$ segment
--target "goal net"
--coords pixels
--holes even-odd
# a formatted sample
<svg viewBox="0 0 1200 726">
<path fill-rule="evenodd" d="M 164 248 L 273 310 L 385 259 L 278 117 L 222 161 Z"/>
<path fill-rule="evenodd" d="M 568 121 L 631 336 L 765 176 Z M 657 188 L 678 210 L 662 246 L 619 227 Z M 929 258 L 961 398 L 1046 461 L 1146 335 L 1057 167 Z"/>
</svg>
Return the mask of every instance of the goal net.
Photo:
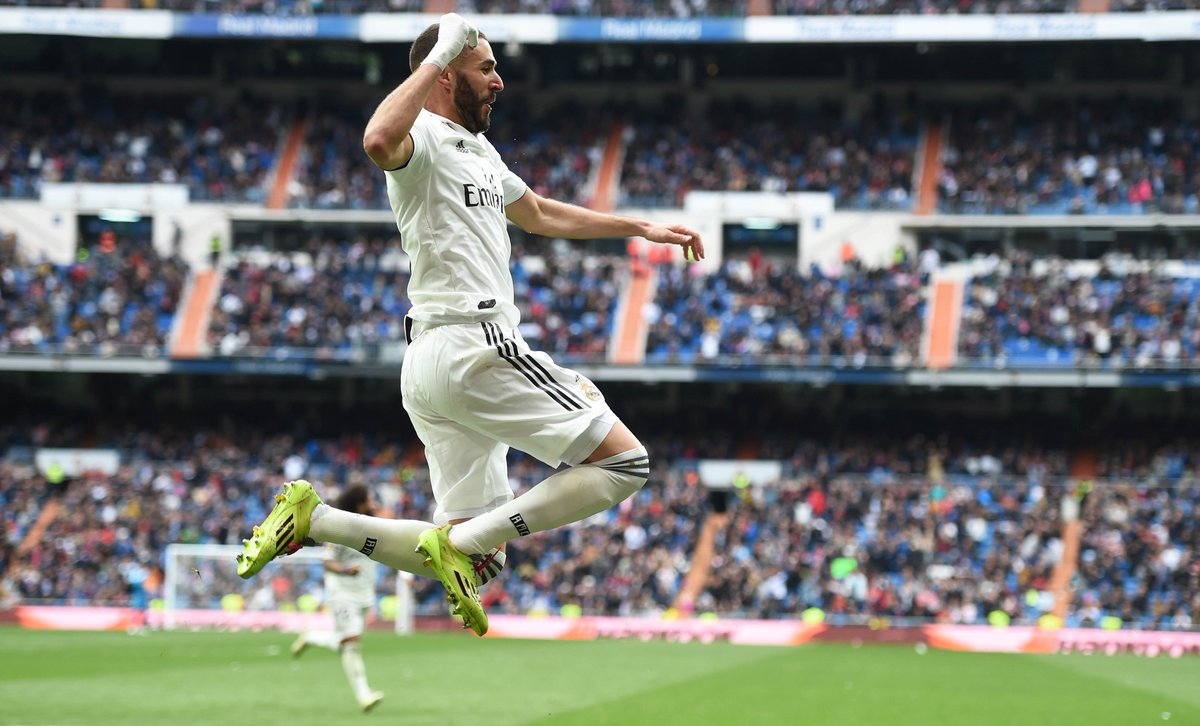
<svg viewBox="0 0 1200 726">
<path fill-rule="evenodd" d="M 326 550 L 322 547 L 306 548 L 272 562 L 254 578 L 245 580 L 237 575 L 235 557 L 243 551 L 240 545 L 198 544 L 171 544 L 166 548 L 162 608 L 147 613 L 148 624 L 168 629 L 260 629 L 273 628 L 288 631 L 332 628 L 332 619 L 324 608 L 323 564 Z M 381 566 L 376 584 L 375 606 L 368 622 L 391 622 L 396 633 L 405 634 L 413 630 L 412 575 Z"/>
</svg>

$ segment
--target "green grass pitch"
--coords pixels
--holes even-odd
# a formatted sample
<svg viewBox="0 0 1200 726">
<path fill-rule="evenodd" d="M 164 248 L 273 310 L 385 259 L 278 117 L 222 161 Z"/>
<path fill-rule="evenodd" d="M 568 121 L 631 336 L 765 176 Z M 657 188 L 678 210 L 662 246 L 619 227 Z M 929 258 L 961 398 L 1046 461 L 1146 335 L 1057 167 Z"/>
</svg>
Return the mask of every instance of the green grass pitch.
<svg viewBox="0 0 1200 726">
<path fill-rule="evenodd" d="M 476 639 L 464 634 L 422 634 L 406 638 L 372 631 L 363 642 L 370 683 L 388 695 L 372 714 L 359 714 L 334 652 L 312 648 L 296 661 L 287 650 L 293 636 L 282 633 L 76 633 L 0 628 L 0 724 L 115 725 L 305 726 L 370 722 L 437 726 L 742 725 L 964 724 L 972 726 L 1066 724 L 1200 724 L 1200 658 L 1000 655 L 935 651 L 919 654 L 913 647 L 818 645 L 787 648 L 624 641 L 570 642 Z"/>
</svg>

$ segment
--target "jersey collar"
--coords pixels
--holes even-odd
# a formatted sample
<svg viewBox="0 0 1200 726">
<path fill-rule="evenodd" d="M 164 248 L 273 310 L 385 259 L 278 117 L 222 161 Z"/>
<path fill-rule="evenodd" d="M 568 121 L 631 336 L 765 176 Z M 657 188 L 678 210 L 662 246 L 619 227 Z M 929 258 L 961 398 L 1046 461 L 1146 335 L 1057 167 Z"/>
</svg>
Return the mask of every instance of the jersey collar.
<svg viewBox="0 0 1200 726">
<path fill-rule="evenodd" d="M 441 115 L 426 109 L 422 109 L 427 113 L 435 117 L 438 122 L 442 123 L 453 130 L 458 131 L 468 136 L 474 138 L 478 135 L 474 134 L 461 125 Z"/>
</svg>

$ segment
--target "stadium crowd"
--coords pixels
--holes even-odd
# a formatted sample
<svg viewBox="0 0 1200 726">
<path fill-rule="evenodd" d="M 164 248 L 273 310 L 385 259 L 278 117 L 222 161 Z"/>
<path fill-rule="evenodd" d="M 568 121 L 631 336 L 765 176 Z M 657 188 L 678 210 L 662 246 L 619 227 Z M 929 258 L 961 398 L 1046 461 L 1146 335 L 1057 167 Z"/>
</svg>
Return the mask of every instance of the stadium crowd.
<svg viewBox="0 0 1200 726">
<path fill-rule="evenodd" d="M 918 120 L 910 109 L 892 109 L 881 102 L 860 118 L 848 119 L 840 108 L 822 108 L 811 112 L 788 104 L 763 106 L 743 101 L 716 101 L 680 120 L 680 102 L 667 100 L 657 111 L 642 109 L 633 120 L 621 175 L 621 200 L 628 206 L 681 206 L 687 191 L 763 191 L 768 192 L 829 191 L 839 207 L 861 209 L 907 209 L 910 205 Z"/>
<path fill-rule="evenodd" d="M 1069 455 L 1029 440 L 974 444 L 924 436 L 802 441 L 776 434 L 763 436 L 756 454 L 782 462 L 781 479 L 714 496 L 698 474 L 699 441 L 660 432 L 649 440 L 659 462 L 650 483 L 632 499 L 579 525 L 514 542 L 506 573 L 484 589 L 485 603 L 493 613 L 572 612 L 656 617 L 675 607 L 706 515 L 719 517 L 711 573 L 693 608 L 727 617 L 792 618 L 807 608 L 822 608 L 830 622 L 865 623 L 871 618 L 980 624 L 1000 610 L 1014 623 L 1031 624 L 1050 609 L 1049 578 L 1062 550 L 1061 531 L 1065 499 L 1081 507 L 1084 527 L 1079 574 L 1067 625 L 1095 625 L 1103 617 L 1118 616 L 1128 628 L 1200 628 L 1200 487 L 1197 451 L 1180 445 L 1116 447 L 1102 456 L 1099 476 L 1085 488 L 1066 478 Z M 330 498 L 345 484 L 372 484 L 387 516 L 428 519 L 432 510 L 425 468 L 415 448 L 352 433 L 333 440 L 244 430 L 189 429 L 168 425 L 153 431 L 131 427 L 98 432 L 78 426 L 11 426 L 0 432 L 7 454 L 0 466 L 0 504 L 5 513 L 0 568 L 9 601 L 127 604 L 133 579 L 152 597 L 161 597 L 163 548 L 170 542 L 234 544 L 263 516 L 281 479 L 308 477 Z M 119 449 L 123 463 L 114 476 L 90 474 L 58 484 L 35 472 L 30 462 L 34 446 L 78 444 L 83 441 Z M 72 515 L 56 519 L 34 545 L 17 551 L 41 509 L 54 496 Z M 249 585 L 246 602 L 267 608 L 296 593 L 269 578 Z M 509 477 L 517 492 L 548 474 L 539 462 L 514 454 Z M 443 595 L 432 580 L 416 578 L 419 613 L 443 614 Z M 225 592 L 201 584 L 188 588 L 189 603 L 217 608 Z M 735 446 L 727 441 L 703 457 L 733 456 Z"/>
<path fill-rule="evenodd" d="M 834 277 L 814 267 L 806 273 L 753 252 L 745 257 L 728 258 L 713 274 L 703 274 L 688 267 L 658 266 L 659 289 L 648 313 L 650 327 L 646 349 L 648 362 L 686 362 L 749 358 L 764 362 L 865 365 L 869 364 L 908 365 L 917 361 L 924 317 L 923 276 L 907 258 L 888 269 L 868 269 L 853 260 Z"/>
<path fill-rule="evenodd" d="M 538 194 L 580 204 L 590 203 L 610 132 L 618 122 L 626 126 L 623 162 L 617 175 L 619 205 L 680 207 L 687 191 L 829 191 L 844 209 L 908 209 L 912 207 L 916 147 L 921 123 L 936 112 L 918 110 L 914 102 L 877 102 L 853 118 L 842 107 L 757 104 L 742 100 L 717 100 L 691 111 L 680 99 L 670 98 L 653 107 L 561 101 L 526 115 L 529 98 L 505 95 L 488 136 L 507 162 Z M 938 186 L 941 212 L 953 214 L 1190 214 L 1200 209 L 1197 146 L 1200 130 L 1176 100 L 1080 101 L 1034 102 L 1025 113 L 1014 111 L 1010 103 L 979 102 L 951 109 Z M 276 171 L 276 159 L 293 115 L 280 104 L 246 98 L 219 107 L 213 97 L 131 97 L 91 89 L 68 100 L 60 96 L 0 93 L 0 110 L 10 121 L 0 133 L 0 197 L 36 197 L 45 183 L 81 181 L 185 183 L 193 200 L 264 203 Z M 385 178 L 361 151 L 361 130 L 370 108 L 330 102 L 307 114 L 303 149 L 287 189 L 289 206 L 309 208 L 387 209 Z M 266 108 L 266 121 L 251 109 Z"/>
<path fill-rule="evenodd" d="M 169 333 L 190 268 L 180 257 L 161 255 L 148 241 L 119 236 L 109 231 L 100 235 L 100 239 L 79 249 L 72 264 L 54 264 L 43 260 L 23 261 L 15 244 L 9 262 L 0 264 L 0 353 L 21 352 L 109 355 L 118 354 L 155 357 L 164 355 Z"/>
<path fill-rule="evenodd" d="M 410 307 L 406 292 L 409 266 L 398 239 L 360 236 L 352 240 L 311 239 L 294 252 L 248 250 L 236 253 L 224 276 L 210 322 L 208 341 L 214 352 L 222 356 L 249 355 L 277 358 L 362 359 L 368 347 L 404 341 L 403 317 Z M 518 305 L 522 314 L 521 335 L 538 349 L 575 359 L 602 359 L 607 350 L 621 277 L 628 265 L 621 257 L 585 254 L 577 245 L 559 240 L 536 252 L 515 246 L 511 266 Z"/>
<path fill-rule="evenodd" d="M 952 112 L 940 183 L 941 210 L 950 213 L 1001 214 L 1063 214 L 1194 213 L 1197 208 L 1197 142 L 1200 126 L 1172 100 L 1130 99 L 1112 102 L 1068 100 L 1037 103 L 1026 112 L 1015 111 L 1010 100 L 992 104 L 980 103 Z"/>
<path fill-rule="evenodd" d="M 728 258 L 711 274 L 690 266 L 659 264 L 650 269 L 622 255 L 591 253 L 574 241 L 515 242 L 511 264 L 523 335 L 535 347 L 576 362 L 603 360 L 608 352 L 620 292 L 631 275 L 655 272 L 657 291 L 642 310 L 648 324 L 645 361 L 652 363 L 714 363 L 751 360 L 764 364 L 863 366 L 905 366 L 919 364 L 930 268 L 899 252 L 890 267 L 871 269 L 852 259 L 835 274 L 814 267 L 805 271 L 754 250 Z M 1112 254 L 1095 264 L 1012 251 L 971 260 L 957 347 L 960 365 L 1136 368 L 1192 366 L 1200 362 L 1200 279 L 1185 261 L 1147 263 Z M 314 236 L 290 253 L 249 247 L 229 255 L 206 338 L 215 355 L 334 360 L 380 359 L 383 346 L 403 341 L 408 264 L 397 237 L 359 235 L 348 239 Z M 190 270 L 179 257 L 158 253 L 148 242 L 116 237 L 84 247 L 69 265 L 24 259 L 15 251 L 0 273 L 0 351 L 51 352 L 93 355 L 163 356 Z"/>
<path fill-rule="evenodd" d="M 220 107 L 208 96 L 145 95 L 129 96 L 90 88 L 71 95 L 0 93 L 0 113 L 6 120 L 0 131 L 0 197 L 37 198 L 44 183 L 91 182 L 118 183 L 185 183 L 193 201 L 264 202 L 267 181 L 274 164 L 279 129 L 287 126 L 283 107 L 246 96 Z"/>
<path fill-rule="evenodd" d="M 303 250 L 288 252 L 243 251 L 236 254 L 236 262 L 226 269 L 210 322 L 208 340 L 214 352 L 224 356 L 255 355 L 285 358 L 298 356 L 325 359 L 352 359 L 370 344 L 404 341 L 403 318 L 410 306 L 407 296 L 408 262 L 396 238 L 388 240 L 360 236 L 353 240 L 310 239 Z"/>
<path fill-rule="evenodd" d="M 1116 367 L 1178 366 L 1194 364 L 1200 356 L 1200 326 L 1196 323 L 1200 308 L 1200 278 L 1182 268 L 1175 272 L 1115 256 L 1106 257 L 1092 271 L 1058 258 L 1036 258 L 1027 252 L 1011 251 L 1002 256 L 991 256 L 979 261 L 965 295 L 958 354 L 968 363 L 996 364 L 1081 365 Z"/>
</svg>

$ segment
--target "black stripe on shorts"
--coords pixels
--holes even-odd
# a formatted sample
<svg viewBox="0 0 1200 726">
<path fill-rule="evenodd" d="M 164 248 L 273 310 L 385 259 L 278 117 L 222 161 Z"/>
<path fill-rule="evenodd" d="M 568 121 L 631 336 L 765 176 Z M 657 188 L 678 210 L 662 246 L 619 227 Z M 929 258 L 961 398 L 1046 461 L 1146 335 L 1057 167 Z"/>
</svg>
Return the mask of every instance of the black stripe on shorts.
<svg viewBox="0 0 1200 726">
<path fill-rule="evenodd" d="M 495 323 L 483 323 L 487 343 L 494 346 L 497 350 L 499 357 L 507 361 L 513 368 L 519 372 L 536 388 L 543 391 L 553 400 L 567 410 L 582 410 L 586 407 L 577 399 L 559 385 L 547 373 L 545 379 L 538 371 L 545 372 L 543 368 L 525 356 L 519 354 L 514 341 L 505 339 Z"/>
</svg>

